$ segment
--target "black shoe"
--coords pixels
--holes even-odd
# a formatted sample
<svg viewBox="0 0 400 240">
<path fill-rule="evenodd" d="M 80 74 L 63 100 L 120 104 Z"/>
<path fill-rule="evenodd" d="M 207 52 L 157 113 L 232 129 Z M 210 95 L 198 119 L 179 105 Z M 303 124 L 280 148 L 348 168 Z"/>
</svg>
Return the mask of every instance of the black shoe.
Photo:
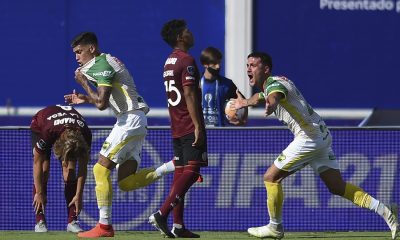
<svg viewBox="0 0 400 240">
<path fill-rule="evenodd" d="M 160 212 L 156 212 L 149 217 L 149 223 L 151 224 L 160 231 L 161 231 L 161 233 L 166 235 L 166 237 L 171 238 L 175 238 L 174 234 L 171 234 L 173 233 L 169 231 L 167 223 L 167 218 L 161 216 Z"/>
<path fill-rule="evenodd" d="M 177 228 L 173 227 L 172 232 L 173 233 L 175 237 L 180 238 L 200 238 L 200 235 L 194 233 L 185 228 L 186 227 L 181 228 Z"/>
</svg>

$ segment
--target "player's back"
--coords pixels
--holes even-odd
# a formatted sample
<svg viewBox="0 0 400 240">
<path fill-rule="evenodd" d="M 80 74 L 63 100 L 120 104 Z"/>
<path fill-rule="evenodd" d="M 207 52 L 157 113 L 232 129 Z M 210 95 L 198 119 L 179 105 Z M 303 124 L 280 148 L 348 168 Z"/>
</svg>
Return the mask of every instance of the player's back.
<svg viewBox="0 0 400 240">
<path fill-rule="evenodd" d="M 37 133 L 43 138 L 52 144 L 61 134 L 66 128 L 74 128 L 81 129 L 86 142 L 90 145 L 92 136 L 91 132 L 81 114 L 74 109 L 74 108 L 70 106 L 65 106 L 57 105 L 55 106 L 49 106 L 43 109 L 36 113 L 32 120 L 30 127 L 32 131 Z"/>
<path fill-rule="evenodd" d="M 198 102 L 198 106 L 201 117 L 200 121 L 203 121 L 201 105 L 201 90 L 199 84 L 200 76 L 194 58 L 187 53 L 176 48 L 168 57 L 165 63 L 163 76 L 167 97 L 169 113 L 171 119 L 172 137 L 177 138 L 188 134 L 194 131 L 194 125 L 188 111 L 183 88 L 185 86 L 193 86 L 197 89 Z"/>
</svg>

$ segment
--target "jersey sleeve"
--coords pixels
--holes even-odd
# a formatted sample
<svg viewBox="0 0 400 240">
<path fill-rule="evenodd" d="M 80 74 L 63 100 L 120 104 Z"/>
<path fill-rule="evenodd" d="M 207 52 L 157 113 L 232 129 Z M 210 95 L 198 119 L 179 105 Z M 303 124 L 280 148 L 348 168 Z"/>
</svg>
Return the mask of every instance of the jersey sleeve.
<svg viewBox="0 0 400 240">
<path fill-rule="evenodd" d="M 269 80 L 268 82 L 267 80 L 267 85 L 265 88 L 264 95 L 267 96 L 275 92 L 279 92 L 283 94 L 285 99 L 288 93 L 288 90 L 283 84 L 276 80 Z"/>
<path fill-rule="evenodd" d="M 111 87 L 116 71 L 113 67 L 107 60 L 105 57 L 100 59 L 88 70 L 87 74 L 88 74 L 97 81 L 97 86 L 107 86 Z"/>
<path fill-rule="evenodd" d="M 182 71 L 182 86 L 186 86 L 195 85 L 196 83 L 196 77 L 198 76 L 198 72 L 196 64 L 194 58 L 190 56 L 183 58 L 181 63 Z"/>
<path fill-rule="evenodd" d="M 52 145 L 49 140 L 49 139 L 46 138 L 46 134 L 42 133 L 44 132 L 43 125 L 42 127 L 41 122 L 43 122 L 41 112 L 42 114 L 42 110 L 33 117 L 31 123 L 30 127 L 31 131 L 31 140 L 32 146 L 37 152 L 42 153 L 46 153 L 48 156 L 51 149 Z"/>
</svg>

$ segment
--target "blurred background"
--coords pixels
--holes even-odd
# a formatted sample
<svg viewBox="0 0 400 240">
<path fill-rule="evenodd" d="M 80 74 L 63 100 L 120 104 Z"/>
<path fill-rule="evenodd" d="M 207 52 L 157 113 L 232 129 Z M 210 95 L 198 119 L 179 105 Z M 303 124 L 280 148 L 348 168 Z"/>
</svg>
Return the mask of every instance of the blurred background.
<svg viewBox="0 0 400 240">
<path fill-rule="evenodd" d="M 0 20 L 2 55 L 0 67 L 1 71 L 2 89 L 0 96 L 0 125 L 29 125 L 31 117 L 40 107 L 63 103 L 63 95 L 74 90 L 83 91 L 74 79 L 74 70 L 78 67 L 69 44 L 73 37 L 83 31 L 94 31 L 98 36 L 101 51 L 110 53 L 123 61 L 134 77 L 138 89 L 152 109 L 149 121 L 151 125 L 169 125 L 162 74 L 164 62 L 171 50 L 161 39 L 160 32 L 162 25 L 173 18 L 185 19 L 195 38 L 195 45 L 190 52 L 196 59 L 201 70 L 198 59 L 202 49 L 209 46 L 218 47 L 224 54 L 222 73 L 233 80 L 242 92 L 249 98 L 252 92 L 248 85 L 245 66 L 247 55 L 252 51 L 266 51 L 272 55 L 274 62 L 273 74 L 284 75 L 294 81 L 311 105 L 333 125 L 343 125 L 356 126 L 375 109 L 398 109 L 400 82 L 399 70 L 400 40 L 400 0 L 339 1 L 335 0 L 315 0 L 307 1 L 285 0 L 213 0 L 192 1 L 180 0 L 150 0 L 144 1 L 118 0 L 113 2 L 102 0 L 37 0 L 1 0 L 0 5 Z M 101 112 L 87 104 L 81 111 L 91 125 L 112 125 L 115 119 L 109 111 Z M 267 121 L 256 111 L 250 111 L 250 125 L 269 125 Z"/>
</svg>

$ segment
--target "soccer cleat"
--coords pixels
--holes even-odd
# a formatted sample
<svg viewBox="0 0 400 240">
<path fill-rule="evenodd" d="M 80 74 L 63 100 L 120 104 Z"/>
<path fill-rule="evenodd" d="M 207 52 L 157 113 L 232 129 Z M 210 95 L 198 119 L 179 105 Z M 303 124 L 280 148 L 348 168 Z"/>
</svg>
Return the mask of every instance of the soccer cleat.
<svg viewBox="0 0 400 240">
<path fill-rule="evenodd" d="M 77 233 L 82 232 L 83 232 L 83 229 L 79 226 L 78 221 L 74 220 L 72 222 L 68 223 L 67 228 L 67 232 Z"/>
<path fill-rule="evenodd" d="M 88 231 L 78 233 L 78 237 L 83 238 L 90 238 L 107 237 L 114 237 L 114 231 L 111 225 L 104 225 L 102 226 L 100 223 L 97 223 L 95 227 Z M 104 227 L 105 226 L 109 227 L 108 228 Z"/>
<path fill-rule="evenodd" d="M 42 220 L 40 220 L 40 221 L 36 223 L 35 228 L 35 232 L 48 232 L 48 230 L 46 222 Z"/>
<path fill-rule="evenodd" d="M 397 205 L 395 204 L 391 204 L 390 207 L 390 209 L 386 207 L 385 207 L 383 215 L 383 217 L 389 227 L 391 231 L 392 238 L 393 240 L 396 239 L 397 236 L 399 231 L 398 214 Z"/>
<path fill-rule="evenodd" d="M 250 228 L 248 229 L 248 233 L 253 236 L 260 238 L 268 238 L 281 239 L 284 237 L 284 233 L 283 230 L 274 229 L 274 228 L 269 225 L 264 226 Z"/>
<path fill-rule="evenodd" d="M 167 237 L 172 238 L 176 237 L 169 231 L 167 223 L 167 218 L 166 218 L 162 216 L 161 215 L 159 211 L 150 216 L 149 219 L 149 223 L 151 224 L 163 234 Z"/>
<path fill-rule="evenodd" d="M 185 228 L 186 227 L 180 228 L 175 228 L 174 226 L 171 232 L 172 232 L 176 238 L 200 238 L 200 235 L 194 233 Z"/>
</svg>

